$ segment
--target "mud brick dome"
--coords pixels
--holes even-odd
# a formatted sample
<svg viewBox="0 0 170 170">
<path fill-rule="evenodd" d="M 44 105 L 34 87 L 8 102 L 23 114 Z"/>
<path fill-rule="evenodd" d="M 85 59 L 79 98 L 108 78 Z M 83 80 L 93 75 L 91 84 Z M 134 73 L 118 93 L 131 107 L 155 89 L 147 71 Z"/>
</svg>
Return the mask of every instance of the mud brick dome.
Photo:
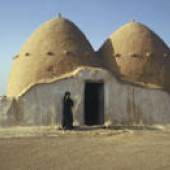
<svg viewBox="0 0 170 170">
<path fill-rule="evenodd" d="M 12 68 L 9 79 L 7 95 L 10 96 L 16 96 L 24 89 L 31 84 L 36 84 L 37 81 L 53 78 L 74 70 L 79 66 L 99 66 L 99 62 L 92 47 L 82 32 L 70 21 L 64 18 L 58 17 L 60 18 L 53 19 L 47 22 L 37 29 L 27 41 L 22 48 L 19 53 L 14 59 Z"/>
<path fill-rule="evenodd" d="M 110 71 L 115 72 L 120 75 L 121 78 L 135 82 L 142 82 L 146 84 L 152 84 L 164 87 L 170 90 L 169 74 L 170 76 L 170 51 L 166 44 L 151 30 L 146 26 L 142 24 L 135 21 L 132 21 L 125 25 L 120 28 L 116 31 L 110 36 L 99 50 L 98 54 L 99 53 L 102 57 L 105 62 L 105 65 Z M 116 66 L 115 64 L 116 61 Z"/>
<path fill-rule="evenodd" d="M 95 52 L 83 33 L 79 29 L 77 26 L 67 19 L 61 17 L 50 20 L 38 28 L 27 41 L 22 48 L 19 53 L 15 56 L 11 72 L 9 79 L 7 95 L 10 96 L 17 96 L 25 89 L 29 86 L 36 84 L 41 81 L 48 82 L 47 80 L 53 79 L 62 75 L 70 72 L 81 66 L 85 66 L 100 67 L 104 68 L 111 73 L 124 80 L 127 80 L 137 84 L 141 83 L 145 86 L 157 86 L 162 87 L 170 91 L 170 81 L 169 77 L 170 73 L 170 50 L 160 37 L 146 26 L 138 22 L 134 21 L 128 23 L 120 28 L 111 35 L 97 52 Z"/>
</svg>

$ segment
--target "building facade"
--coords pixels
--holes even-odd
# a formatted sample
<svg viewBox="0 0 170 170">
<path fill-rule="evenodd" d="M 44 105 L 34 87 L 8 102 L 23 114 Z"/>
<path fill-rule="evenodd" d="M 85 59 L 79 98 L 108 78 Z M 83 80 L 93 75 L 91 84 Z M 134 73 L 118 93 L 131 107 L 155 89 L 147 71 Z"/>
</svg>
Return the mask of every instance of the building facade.
<svg viewBox="0 0 170 170">
<path fill-rule="evenodd" d="M 34 32 L 24 45 L 20 51 L 14 58 L 13 64 L 9 78 L 7 96 L 0 97 L 0 126 L 12 126 L 19 125 L 23 126 L 56 125 L 60 126 L 62 119 L 62 104 L 64 95 L 66 91 L 70 91 L 74 102 L 73 112 L 74 124 L 78 126 L 87 125 L 104 125 L 108 126 L 117 125 L 141 125 L 168 124 L 170 121 L 170 95 L 169 97 L 170 81 L 169 75 L 170 73 L 170 51 L 166 44 L 152 31 L 147 27 L 140 23 L 136 22 L 131 22 L 125 25 L 113 33 L 105 42 L 99 50 L 95 52 L 83 33 L 70 21 L 64 18 L 59 18 L 48 21 Z"/>
</svg>

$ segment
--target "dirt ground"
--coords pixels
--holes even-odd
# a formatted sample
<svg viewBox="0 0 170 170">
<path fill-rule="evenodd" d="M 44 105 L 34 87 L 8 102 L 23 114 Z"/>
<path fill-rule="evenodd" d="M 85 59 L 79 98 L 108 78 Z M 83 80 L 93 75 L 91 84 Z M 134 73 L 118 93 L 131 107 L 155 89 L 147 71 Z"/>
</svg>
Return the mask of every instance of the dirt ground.
<svg viewBox="0 0 170 170">
<path fill-rule="evenodd" d="M 54 130 L 43 130 L 45 129 L 37 130 L 11 130 L 0 130 L 0 170 L 170 170 L 170 131 L 162 130 L 103 130 L 98 129 L 90 130 L 79 130 L 68 132 Z"/>
</svg>

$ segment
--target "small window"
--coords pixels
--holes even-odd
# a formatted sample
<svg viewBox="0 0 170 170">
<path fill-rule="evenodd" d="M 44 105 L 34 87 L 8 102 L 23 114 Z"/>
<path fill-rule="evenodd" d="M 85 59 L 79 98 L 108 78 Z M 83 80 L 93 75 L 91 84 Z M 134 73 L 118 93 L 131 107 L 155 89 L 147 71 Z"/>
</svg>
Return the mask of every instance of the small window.
<svg viewBox="0 0 170 170">
<path fill-rule="evenodd" d="M 139 55 L 134 53 L 134 54 L 129 55 L 134 58 L 138 58 L 139 56 Z"/>
<path fill-rule="evenodd" d="M 54 55 L 54 53 L 49 51 L 48 53 L 47 51 L 47 55 L 52 56 Z"/>
<path fill-rule="evenodd" d="M 64 55 L 70 55 L 72 53 L 70 51 L 64 50 L 63 54 L 64 52 Z"/>
<path fill-rule="evenodd" d="M 25 55 L 26 56 L 30 56 L 30 53 L 26 52 Z"/>
<path fill-rule="evenodd" d="M 121 57 L 121 54 L 117 53 L 118 54 L 115 54 L 116 59 L 117 58 Z"/>
</svg>

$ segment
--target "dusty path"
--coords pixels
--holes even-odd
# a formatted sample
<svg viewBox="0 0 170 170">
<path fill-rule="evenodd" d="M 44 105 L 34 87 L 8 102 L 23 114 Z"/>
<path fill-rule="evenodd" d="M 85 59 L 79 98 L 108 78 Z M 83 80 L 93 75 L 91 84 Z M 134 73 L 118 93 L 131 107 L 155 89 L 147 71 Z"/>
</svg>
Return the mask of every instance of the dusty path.
<svg viewBox="0 0 170 170">
<path fill-rule="evenodd" d="M 170 170 L 170 132 L 166 131 L 124 131 L 124 132 L 105 130 L 99 131 L 76 132 L 68 132 L 64 133 L 60 131 L 52 135 L 39 135 L 39 137 L 32 136 L 22 137 L 2 137 L 0 140 L 0 170 L 83 170 L 147 170 Z"/>
</svg>

